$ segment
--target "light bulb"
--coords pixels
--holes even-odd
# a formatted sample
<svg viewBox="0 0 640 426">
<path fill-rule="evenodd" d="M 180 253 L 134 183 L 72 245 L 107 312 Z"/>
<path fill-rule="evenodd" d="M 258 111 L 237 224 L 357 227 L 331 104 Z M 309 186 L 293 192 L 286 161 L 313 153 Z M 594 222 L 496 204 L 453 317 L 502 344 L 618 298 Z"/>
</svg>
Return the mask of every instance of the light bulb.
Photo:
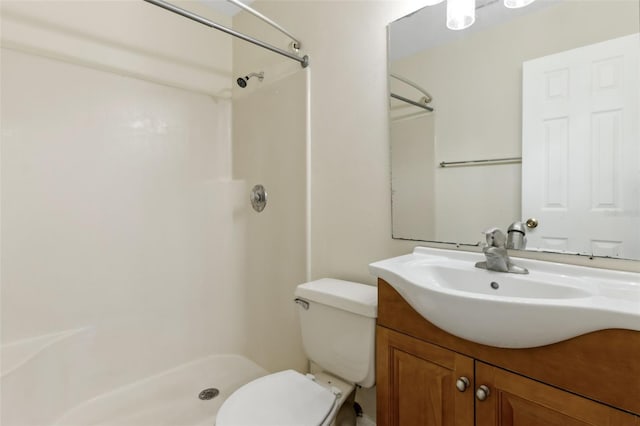
<svg viewBox="0 0 640 426">
<path fill-rule="evenodd" d="M 447 28 L 454 30 L 460 30 L 470 27 L 475 21 L 475 0 L 447 0 Z"/>
<path fill-rule="evenodd" d="M 504 6 L 508 8 L 521 8 L 526 6 L 530 4 L 536 0 L 504 0 Z"/>
</svg>

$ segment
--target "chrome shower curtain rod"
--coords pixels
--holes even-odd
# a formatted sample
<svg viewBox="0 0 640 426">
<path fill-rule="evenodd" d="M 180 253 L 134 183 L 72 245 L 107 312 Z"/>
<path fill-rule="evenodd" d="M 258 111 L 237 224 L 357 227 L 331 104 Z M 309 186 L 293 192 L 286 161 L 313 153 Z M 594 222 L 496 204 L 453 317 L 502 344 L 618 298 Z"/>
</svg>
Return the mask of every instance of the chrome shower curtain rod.
<svg viewBox="0 0 640 426">
<path fill-rule="evenodd" d="M 309 66 L 309 58 L 307 54 L 301 57 L 269 44 L 214 22 L 174 5 L 163 0 L 143 0 L 149 3 L 192 20 L 204 25 L 218 30 L 271 51 L 299 62 L 303 68 Z M 296 39 L 292 37 L 294 43 L 300 44 Z M 252 10 L 254 14 L 258 13 Z M 282 30 L 278 25 L 278 29 Z"/>
<path fill-rule="evenodd" d="M 390 97 L 403 101 L 410 104 L 424 109 L 428 111 L 433 112 L 434 110 L 433 108 L 423 103 L 417 102 L 400 95 L 396 94 L 392 92 L 391 94 L 390 92 Z"/>
<path fill-rule="evenodd" d="M 227 0 L 227 1 L 244 10 L 248 12 L 267 23 L 273 27 L 289 37 L 293 42 L 292 46 L 296 51 L 301 48 L 302 44 L 298 39 L 285 29 L 275 22 L 261 13 L 247 5 L 238 0 Z"/>
<path fill-rule="evenodd" d="M 394 93 L 390 93 L 391 97 L 405 102 L 432 112 L 434 109 L 426 104 L 430 103 L 433 99 L 432 96 L 424 89 L 420 86 L 408 79 L 397 74 L 391 73 L 390 72 L 389 76 L 398 80 L 414 88 L 423 94 L 425 96 L 418 102 L 414 101 L 405 97 Z"/>
</svg>

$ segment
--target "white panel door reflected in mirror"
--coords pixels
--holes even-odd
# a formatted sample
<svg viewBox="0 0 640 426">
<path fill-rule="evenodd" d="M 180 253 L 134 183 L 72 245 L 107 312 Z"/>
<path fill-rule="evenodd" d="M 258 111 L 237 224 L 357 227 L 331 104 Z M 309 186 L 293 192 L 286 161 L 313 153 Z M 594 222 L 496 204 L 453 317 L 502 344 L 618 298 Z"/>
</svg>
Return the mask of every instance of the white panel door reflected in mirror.
<svg viewBox="0 0 640 426">
<path fill-rule="evenodd" d="M 609 40 L 529 61 L 523 65 L 523 131 L 522 208 L 523 216 L 538 218 L 540 226 L 529 232 L 528 241 L 532 247 L 613 257 L 640 259 L 640 227 L 637 208 L 640 204 L 639 182 L 640 172 L 638 84 L 640 38 L 637 34 Z"/>
</svg>

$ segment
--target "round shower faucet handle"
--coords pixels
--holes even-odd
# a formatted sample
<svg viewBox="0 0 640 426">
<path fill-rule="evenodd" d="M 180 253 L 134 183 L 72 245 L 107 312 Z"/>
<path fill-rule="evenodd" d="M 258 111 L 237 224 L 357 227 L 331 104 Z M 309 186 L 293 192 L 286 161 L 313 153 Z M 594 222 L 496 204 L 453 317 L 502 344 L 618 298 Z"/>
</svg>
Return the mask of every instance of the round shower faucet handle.
<svg viewBox="0 0 640 426">
<path fill-rule="evenodd" d="M 250 195 L 250 199 L 252 207 L 256 212 L 262 212 L 266 206 L 267 202 L 267 193 L 264 187 L 258 184 L 253 187 Z"/>
</svg>

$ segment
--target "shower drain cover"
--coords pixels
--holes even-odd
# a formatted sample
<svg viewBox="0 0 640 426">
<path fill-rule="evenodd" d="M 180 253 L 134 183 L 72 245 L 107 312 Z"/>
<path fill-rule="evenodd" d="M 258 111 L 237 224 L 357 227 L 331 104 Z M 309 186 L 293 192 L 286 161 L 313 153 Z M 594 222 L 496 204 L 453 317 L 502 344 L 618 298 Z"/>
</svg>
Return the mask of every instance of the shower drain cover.
<svg viewBox="0 0 640 426">
<path fill-rule="evenodd" d="M 204 400 L 209 400 L 214 398 L 219 395 L 219 390 L 215 388 L 207 388 L 199 393 L 199 399 Z"/>
</svg>

